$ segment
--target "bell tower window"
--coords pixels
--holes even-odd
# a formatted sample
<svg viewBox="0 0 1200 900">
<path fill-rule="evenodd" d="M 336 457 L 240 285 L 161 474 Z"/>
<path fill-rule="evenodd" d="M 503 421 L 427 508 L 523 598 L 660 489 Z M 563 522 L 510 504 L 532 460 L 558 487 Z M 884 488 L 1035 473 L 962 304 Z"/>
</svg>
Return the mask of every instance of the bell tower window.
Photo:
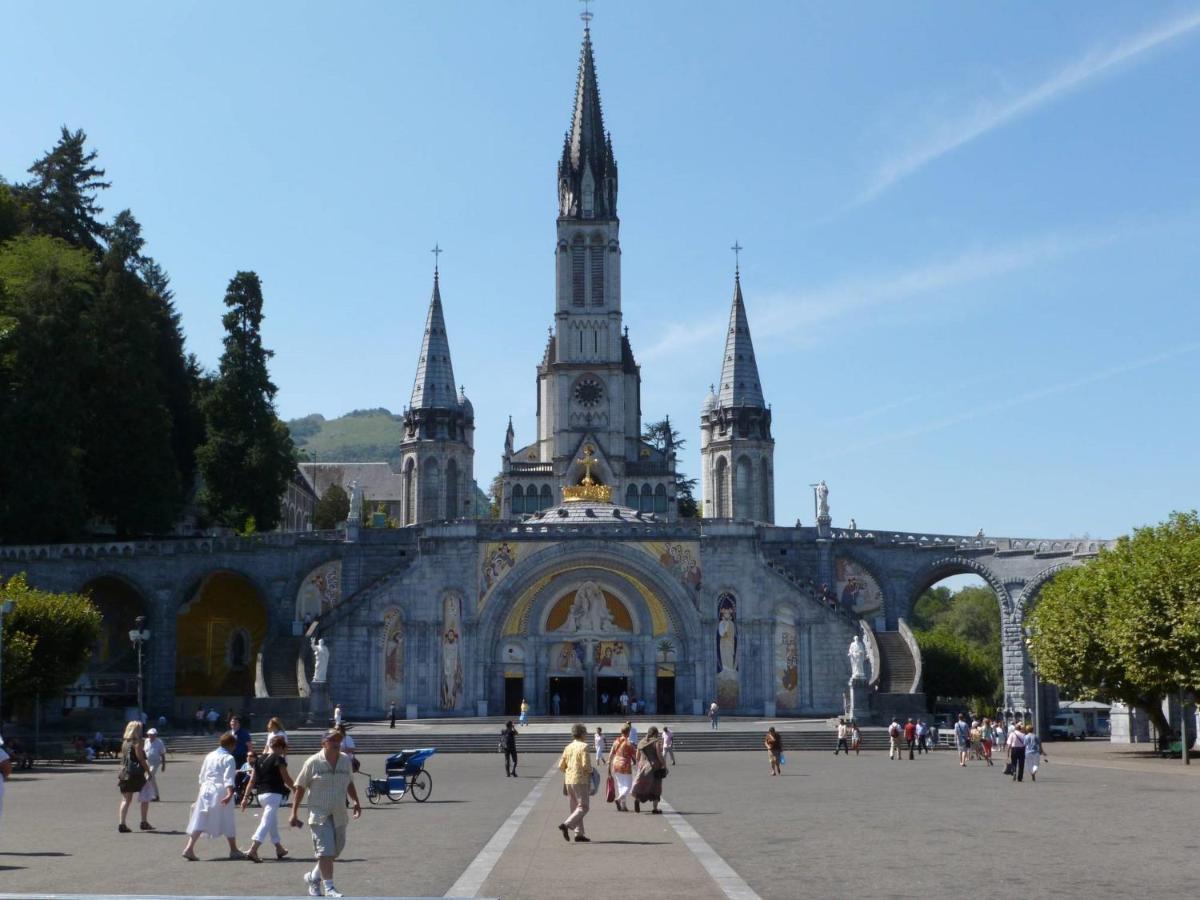
<svg viewBox="0 0 1200 900">
<path fill-rule="evenodd" d="M 590 293 L 592 306 L 603 306 L 605 301 L 605 248 L 601 239 L 592 245 L 590 249 L 590 272 L 591 278 Z"/>
<path fill-rule="evenodd" d="M 576 307 L 583 307 L 585 303 L 585 249 L 581 238 L 571 246 L 571 275 L 572 305 Z"/>
</svg>

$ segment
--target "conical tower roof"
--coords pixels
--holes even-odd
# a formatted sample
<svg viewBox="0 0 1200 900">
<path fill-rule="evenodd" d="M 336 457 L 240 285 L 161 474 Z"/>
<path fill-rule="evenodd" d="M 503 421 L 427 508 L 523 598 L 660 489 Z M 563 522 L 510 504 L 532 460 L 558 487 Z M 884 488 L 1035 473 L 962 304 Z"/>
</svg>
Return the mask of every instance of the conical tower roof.
<svg viewBox="0 0 1200 900">
<path fill-rule="evenodd" d="M 735 273 L 735 286 L 729 322 L 718 400 L 720 407 L 744 406 L 761 408 L 765 405 L 740 282 L 740 273 Z"/>
<path fill-rule="evenodd" d="M 580 55 L 571 125 L 564 139 L 563 153 L 559 165 L 559 182 L 570 186 L 569 196 L 576 198 L 582 195 L 585 171 L 590 173 L 595 197 L 593 215 L 597 217 L 615 216 L 617 168 L 613 154 L 610 135 L 605 131 L 594 57 L 589 28 L 585 27 Z M 578 215 L 580 211 L 577 207 L 566 206 L 559 211 L 563 215 Z M 605 183 L 611 183 L 612 191 L 604 190 Z"/>
<path fill-rule="evenodd" d="M 435 267 L 433 288 L 410 403 L 412 409 L 435 408 L 454 409 L 459 406 L 441 300 L 438 271 Z"/>
</svg>

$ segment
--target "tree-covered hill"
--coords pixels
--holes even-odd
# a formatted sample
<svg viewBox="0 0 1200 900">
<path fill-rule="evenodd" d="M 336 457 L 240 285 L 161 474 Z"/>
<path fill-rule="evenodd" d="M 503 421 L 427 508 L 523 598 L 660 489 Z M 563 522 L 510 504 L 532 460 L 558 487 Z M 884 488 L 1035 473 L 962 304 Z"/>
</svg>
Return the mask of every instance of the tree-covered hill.
<svg viewBox="0 0 1200 900">
<path fill-rule="evenodd" d="M 312 414 L 286 423 L 302 459 L 320 462 L 365 462 L 386 461 L 396 464 L 399 459 L 399 446 L 403 431 L 402 419 L 384 408 L 353 411 L 335 419 L 327 419 L 320 414 Z"/>
</svg>

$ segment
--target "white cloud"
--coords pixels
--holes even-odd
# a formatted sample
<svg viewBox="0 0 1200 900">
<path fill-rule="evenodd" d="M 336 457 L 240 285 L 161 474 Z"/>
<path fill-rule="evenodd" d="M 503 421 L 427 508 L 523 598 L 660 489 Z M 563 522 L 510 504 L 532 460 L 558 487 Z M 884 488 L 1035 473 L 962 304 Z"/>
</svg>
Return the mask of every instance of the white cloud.
<svg viewBox="0 0 1200 900">
<path fill-rule="evenodd" d="M 1069 254 L 1112 242 L 1124 232 L 1110 230 L 1072 234 L 1052 233 L 987 249 L 969 250 L 952 259 L 894 273 L 840 281 L 815 290 L 748 298 L 751 331 L 757 345 L 782 338 L 792 341 L 812 339 L 812 329 L 820 324 L 885 304 L 894 312 L 900 303 L 1047 262 Z M 660 360 L 683 354 L 691 354 L 704 345 L 714 347 L 727 328 L 728 307 L 695 321 L 667 325 L 664 335 L 640 355 L 644 361 Z"/>
<path fill-rule="evenodd" d="M 847 452 L 862 451 L 883 445 L 907 440 L 945 429 L 1022 405 L 1065 393 L 1128 373 L 1155 365 L 1177 357 L 1200 350 L 1200 342 L 1192 342 L 1171 349 L 1051 385 L 1021 393 L 993 403 L 981 406 L 975 405 L 961 412 L 880 436 L 865 442 L 839 448 L 837 456 L 842 456 Z"/>
<path fill-rule="evenodd" d="M 1095 49 L 1020 95 L 1003 99 L 992 99 L 979 103 L 975 109 L 959 118 L 943 122 L 933 132 L 904 152 L 884 162 L 858 199 L 859 203 L 870 201 L 893 185 L 942 156 L 997 128 L 1001 127 L 1083 85 L 1089 81 L 1170 41 L 1200 27 L 1200 11 L 1193 11 L 1180 17 L 1164 22 L 1106 49 Z"/>
</svg>

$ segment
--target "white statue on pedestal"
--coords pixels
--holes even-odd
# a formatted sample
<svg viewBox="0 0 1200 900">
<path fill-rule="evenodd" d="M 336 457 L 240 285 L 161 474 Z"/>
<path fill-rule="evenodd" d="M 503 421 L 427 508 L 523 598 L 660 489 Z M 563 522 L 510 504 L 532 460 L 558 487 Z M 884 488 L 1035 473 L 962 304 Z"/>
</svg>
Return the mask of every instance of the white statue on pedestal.
<svg viewBox="0 0 1200 900">
<path fill-rule="evenodd" d="M 357 479 L 351 481 L 349 496 L 349 510 L 347 518 L 347 523 L 352 526 L 360 525 L 362 521 L 362 493 L 359 487 Z"/>
<path fill-rule="evenodd" d="M 327 674 L 330 652 L 323 639 L 314 640 L 310 638 L 310 645 L 314 658 L 314 668 L 313 683 L 323 683 L 327 681 Z"/>
<path fill-rule="evenodd" d="M 818 516 L 824 518 L 829 517 L 828 493 L 829 493 L 826 481 L 822 480 L 815 487 L 818 507 Z"/>
<path fill-rule="evenodd" d="M 852 680 L 866 680 L 865 662 L 867 654 L 860 634 L 855 636 L 849 647 L 848 654 L 851 663 L 852 673 Z"/>
</svg>

